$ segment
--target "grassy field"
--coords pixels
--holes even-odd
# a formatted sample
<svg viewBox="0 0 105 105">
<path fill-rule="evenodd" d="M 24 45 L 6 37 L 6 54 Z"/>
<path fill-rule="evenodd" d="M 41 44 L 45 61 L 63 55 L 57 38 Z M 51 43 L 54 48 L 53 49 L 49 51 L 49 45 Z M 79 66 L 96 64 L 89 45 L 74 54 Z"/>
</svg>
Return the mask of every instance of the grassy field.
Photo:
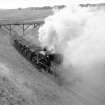
<svg viewBox="0 0 105 105">
<path fill-rule="evenodd" d="M 43 9 L 45 10 L 41 9 L 42 10 L 38 9 L 40 10 L 36 9 L 31 10 L 33 9 L 24 9 L 20 10 L 16 9 L 11 9 L 9 10 L 0 10 L 0 22 L 8 22 L 6 23 L 10 22 L 8 23 L 13 22 L 23 21 L 38 20 L 42 20 L 49 15 L 53 14 L 52 13 L 52 10 L 50 9 Z"/>
</svg>

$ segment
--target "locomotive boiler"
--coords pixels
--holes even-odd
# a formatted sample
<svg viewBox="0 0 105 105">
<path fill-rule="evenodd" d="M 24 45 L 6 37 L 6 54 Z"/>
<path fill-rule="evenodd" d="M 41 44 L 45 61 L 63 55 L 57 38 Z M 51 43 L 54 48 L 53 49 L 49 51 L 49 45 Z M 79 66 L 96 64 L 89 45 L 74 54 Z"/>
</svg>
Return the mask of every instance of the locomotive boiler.
<svg viewBox="0 0 105 105">
<path fill-rule="evenodd" d="M 62 63 L 63 59 L 61 54 L 53 53 L 44 48 L 40 47 L 41 46 L 36 46 L 34 43 L 34 45 L 29 42 L 30 41 L 25 40 L 22 36 L 16 35 L 15 34 L 12 38 L 12 43 L 16 50 L 29 61 L 40 71 L 44 71 L 51 74 L 55 74 L 56 72 L 56 67 L 60 65 Z"/>
</svg>

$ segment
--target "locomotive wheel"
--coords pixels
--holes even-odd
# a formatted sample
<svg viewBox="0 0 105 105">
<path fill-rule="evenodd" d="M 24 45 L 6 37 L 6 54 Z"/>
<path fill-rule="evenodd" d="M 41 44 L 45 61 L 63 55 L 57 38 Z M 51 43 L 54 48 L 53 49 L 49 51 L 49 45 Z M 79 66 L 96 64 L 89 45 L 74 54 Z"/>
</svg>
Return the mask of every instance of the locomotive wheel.
<svg viewBox="0 0 105 105">
<path fill-rule="evenodd" d="M 23 55 L 27 57 L 27 51 L 28 51 L 26 47 L 25 47 L 23 51 Z"/>
<path fill-rule="evenodd" d="M 19 48 L 18 48 L 21 53 L 22 53 L 23 47 L 23 45 L 19 44 Z"/>
<path fill-rule="evenodd" d="M 31 60 L 32 60 L 33 63 L 37 63 L 37 55 L 34 55 Z"/>
<path fill-rule="evenodd" d="M 25 51 L 25 47 L 26 46 L 22 45 L 20 50 L 23 55 L 25 56 L 24 49 Z"/>
<path fill-rule="evenodd" d="M 26 55 L 29 60 L 31 60 L 31 57 L 32 53 L 28 48 L 27 50 L 27 54 Z"/>
<path fill-rule="evenodd" d="M 20 50 L 21 46 L 21 45 L 18 41 L 18 44 L 17 49 Z"/>
</svg>

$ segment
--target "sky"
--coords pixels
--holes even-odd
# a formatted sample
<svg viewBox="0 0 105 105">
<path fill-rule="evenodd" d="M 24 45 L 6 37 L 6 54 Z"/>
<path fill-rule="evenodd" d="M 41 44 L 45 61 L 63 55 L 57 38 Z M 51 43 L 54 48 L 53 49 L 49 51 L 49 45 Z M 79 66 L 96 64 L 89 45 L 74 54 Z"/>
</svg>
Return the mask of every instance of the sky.
<svg viewBox="0 0 105 105">
<path fill-rule="evenodd" d="M 19 8 L 34 7 L 50 6 L 59 5 L 63 5 L 61 4 L 67 5 L 81 3 L 94 3 L 105 2 L 105 0 L 0 0 L 0 9 L 8 9 Z"/>
</svg>

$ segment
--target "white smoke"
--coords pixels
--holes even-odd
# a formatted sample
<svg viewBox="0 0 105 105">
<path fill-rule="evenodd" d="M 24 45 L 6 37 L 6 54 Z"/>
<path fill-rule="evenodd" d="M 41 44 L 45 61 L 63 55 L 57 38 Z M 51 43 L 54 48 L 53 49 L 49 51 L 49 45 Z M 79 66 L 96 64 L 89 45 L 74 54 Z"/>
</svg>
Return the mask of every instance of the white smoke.
<svg viewBox="0 0 105 105">
<path fill-rule="evenodd" d="M 70 65 L 77 70 L 81 70 L 80 69 L 84 70 L 94 67 L 92 66 L 103 62 L 104 62 L 105 56 L 105 11 L 101 9 L 101 10 L 85 8 L 77 7 L 73 8 L 71 7 L 67 7 L 63 9 L 55 12 L 54 15 L 50 16 L 45 19 L 45 23 L 39 30 L 39 39 L 42 46 L 47 46 L 51 51 L 52 49 L 56 52 L 57 52 L 61 53 L 64 57 L 64 61 L 63 64 L 66 68 L 67 67 Z"/>
</svg>

